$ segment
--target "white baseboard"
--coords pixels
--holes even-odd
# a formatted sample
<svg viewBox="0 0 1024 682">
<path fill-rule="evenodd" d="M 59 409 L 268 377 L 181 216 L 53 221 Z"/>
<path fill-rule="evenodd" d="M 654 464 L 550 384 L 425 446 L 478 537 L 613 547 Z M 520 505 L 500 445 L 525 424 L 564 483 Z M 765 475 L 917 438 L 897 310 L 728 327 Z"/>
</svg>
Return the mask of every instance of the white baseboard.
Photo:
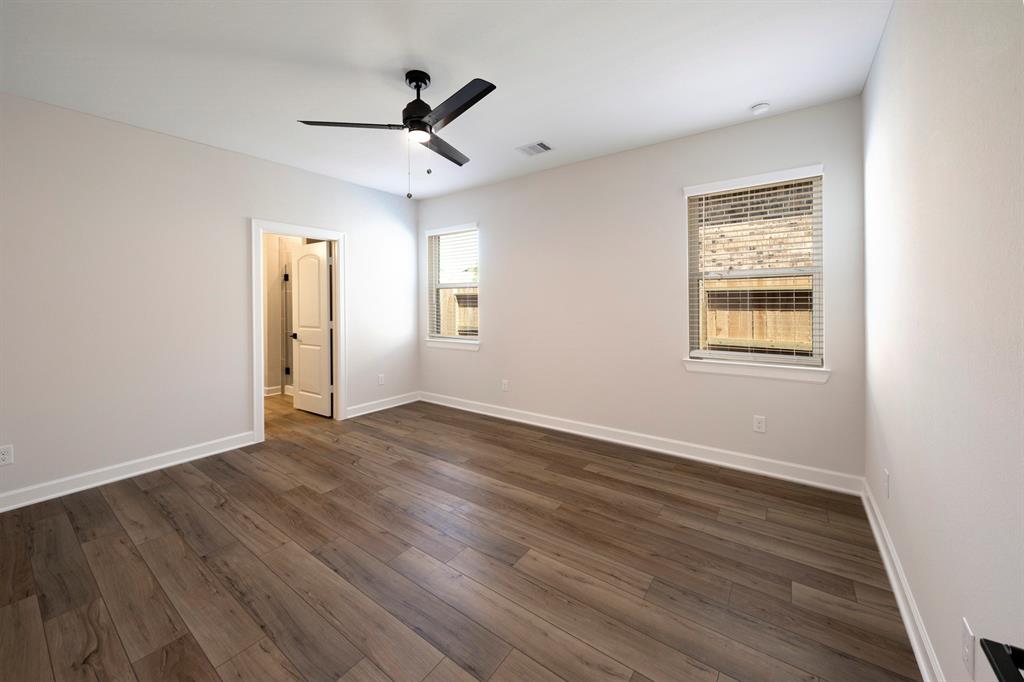
<svg viewBox="0 0 1024 682">
<path fill-rule="evenodd" d="M 285 385 L 283 388 L 283 393 L 286 395 L 293 396 L 294 394 L 294 386 L 292 385 Z"/>
<path fill-rule="evenodd" d="M 205 457 L 254 443 L 254 433 L 251 431 L 230 436 L 89 471 L 26 487 L 0 494 L 0 512 L 43 501 L 174 465 Z"/>
<path fill-rule="evenodd" d="M 661 437 L 489 404 L 421 391 L 418 398 L 424 401 L 598 439 L 708 463 L 835 491 L 860 496 L 863 488 L 863 477 L 824 469 L 770 459 L 755 455 L 717 448 Z"/>
<path fill-rule="evenodd" d="M 279 385 L 277 386 L 264 387 L 264 396 L 278 395 L 282 393 L 282 386 Z"/>
<path fill-rule="evenodd" d="M 382 410 L 417 401 L 421 399 L 421 394 L 417 391 L 378 400 L 350 406 L 345 409 L 345 418 L 350 418 Z"/>
<path fill-rule="evenodd" d="M 900 561 L 891 537 L 886 526 L 870 487 L 865 479 L 862 495 L 866 512 L 896 598 L 902 620 L 906 628 L 924 682 L 945 682 L 945 678 Z"/>
</svg>

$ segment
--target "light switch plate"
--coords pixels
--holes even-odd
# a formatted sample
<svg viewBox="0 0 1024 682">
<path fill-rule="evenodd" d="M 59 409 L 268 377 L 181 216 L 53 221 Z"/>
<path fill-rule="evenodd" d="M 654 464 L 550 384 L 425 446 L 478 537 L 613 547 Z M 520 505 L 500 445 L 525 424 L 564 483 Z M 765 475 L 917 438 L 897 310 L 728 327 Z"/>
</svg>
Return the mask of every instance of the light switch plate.
<svg viewBox="0 0 1024 682">
<path fill-rule="evenodd" d="M 962 618 L 962 625 L 961 657 L 965 668 L 969 675 L 970 680 L 975 680 L 975 636 L 966 618 Z"/>
</svg>

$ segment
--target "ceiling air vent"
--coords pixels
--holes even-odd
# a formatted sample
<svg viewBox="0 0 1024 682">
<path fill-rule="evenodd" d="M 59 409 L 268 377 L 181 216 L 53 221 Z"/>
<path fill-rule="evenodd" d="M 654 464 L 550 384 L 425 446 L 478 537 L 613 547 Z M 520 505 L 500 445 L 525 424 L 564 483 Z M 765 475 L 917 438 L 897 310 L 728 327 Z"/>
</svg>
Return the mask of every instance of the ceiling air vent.
<svg viewBox="0 0 1024 682">
<path fill-rule="evenodd" d="M 542 141 L 518 147 L 517 150 L 528 156 L 532 156 L 551 151 L 552 149 L 548 144 Z"/>
</svg>

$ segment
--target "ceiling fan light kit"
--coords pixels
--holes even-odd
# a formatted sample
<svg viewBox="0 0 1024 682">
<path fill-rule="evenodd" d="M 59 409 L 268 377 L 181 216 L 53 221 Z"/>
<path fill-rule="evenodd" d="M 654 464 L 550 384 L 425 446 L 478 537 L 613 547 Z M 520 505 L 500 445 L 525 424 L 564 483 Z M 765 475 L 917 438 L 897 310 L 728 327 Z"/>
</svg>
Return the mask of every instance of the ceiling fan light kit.
<svg viewBox="0 0 1024 682">
<path fill-rule="evenodd" d="M 494 85 L 481 79 L 474 79 L 434 109 L 421 99 L 421 91 L 430 86 L 430 75 L 420 70 L 409 70 L 405 76 L 406 84 L 416 91 L 416 98 L 408 103 L 403 110 L 402 124 L 379 124 L 300 120 L 302 124 L 315 126 L 394 130 L 406 130 L 410 141 L 418 143 L 459 166 L 469 162 L 469 158 L 436 135 L 438 131 L 445 127 L 495 89 Z"/>
</svg>

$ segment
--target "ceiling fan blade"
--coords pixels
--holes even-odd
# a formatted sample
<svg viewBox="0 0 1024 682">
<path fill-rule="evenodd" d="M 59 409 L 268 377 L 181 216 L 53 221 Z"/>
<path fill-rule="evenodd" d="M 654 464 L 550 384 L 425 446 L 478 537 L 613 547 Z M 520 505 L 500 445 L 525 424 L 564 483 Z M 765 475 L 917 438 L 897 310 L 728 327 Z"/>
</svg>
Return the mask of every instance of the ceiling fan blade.
<svg viewBox="0 0 1024 682">
<path fill-rule="evenodd" d="M 495 85 L 481 79 L 474 79 L 426 115 L 423 120 L 430 125 L 434 131 L 438 131 L 450 123 L 484 97 L 496 89 Z"/>
<path fill-rule="evenodd" d="M 323 121 L 317 121 L 301 120 L 297 122 L 307 125 L 312 126 L 341 127 L 348 128 L 375 129 L 398 130 L 403 130 L 406 126 L 399 124 L 384 124 L 358 123 Z"/>
<path fill-rule="evenodd" d="M 470 159 L 439 137 L 433 134 L 429 140 L 420 144 L 431 150 L 459 166 L 462 166 L 470 161 Z"/>
</svg>

